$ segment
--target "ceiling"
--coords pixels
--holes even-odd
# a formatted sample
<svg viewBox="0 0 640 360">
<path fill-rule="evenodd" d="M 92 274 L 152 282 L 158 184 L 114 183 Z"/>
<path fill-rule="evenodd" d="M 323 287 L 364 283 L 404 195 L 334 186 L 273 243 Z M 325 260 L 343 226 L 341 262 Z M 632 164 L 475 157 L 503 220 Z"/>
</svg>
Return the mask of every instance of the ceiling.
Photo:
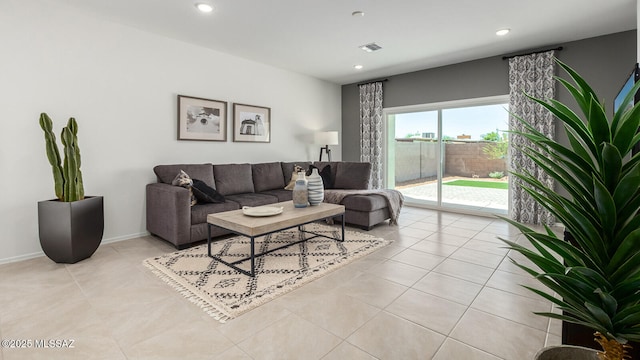
<svg viewBox="0 0 640 360">
<path fill-rule="evenodd" d="M 424 69 L 547 46 L 636 28 L 636 0 L 359 0 L 51 0 L 76 7 L 98 17 L 215 50 L 339 84 L 346 84 Z M 193 6 L 197 1 L 214 5 L 214 12 L 202 14 Z M 358 46 L 376 42 L 383 49 L 370 53 L 364 52 Z M 502 28 L 511 28 L 511 33 L 499 38 L 494 32 Z M 365 16 L 352 16 L 353 11 L 363 11 Z M 354 69 L 355 64 L 362 64 L 363 70 Z"/>
</svg>

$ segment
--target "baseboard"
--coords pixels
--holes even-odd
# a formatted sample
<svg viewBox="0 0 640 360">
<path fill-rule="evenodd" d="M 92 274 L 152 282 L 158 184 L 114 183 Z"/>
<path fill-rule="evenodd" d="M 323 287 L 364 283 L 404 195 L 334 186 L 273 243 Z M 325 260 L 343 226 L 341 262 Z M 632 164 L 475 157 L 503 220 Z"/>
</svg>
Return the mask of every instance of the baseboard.
<svg viewBox="0 0 640 360">
<path fill-rule="evenodd" d="M 15 257 L 3 258 L 0 259 L 0 265 L 5 264 L 18 262 L 40 257 L 45 256 L 44 252 L 40 251 L 32 253 L 16 256 Z M 101 241 L 101 245 L 114 243 L 122 241 L 129 240 L 150 235 L 150 233 L 145 231 L 140 233 L 126 235 L 104 239 Z"/>
<path fill-rule="evenodd" d="M 114 237 L 102 240 L 101 244 L 108 244 L 126 240 L 128 240 L 141 237 L 148 236 L 151 234 L 147 231 L 135 234 L 130 234 L 117 237 Z"/>
<path fill-rule="evenodd" d="M 493 212 L 477 210 L 477 207 L 470 206 L 466 207 L 463 206 L 441 207 L 435 205 L 425 204 L 417 201 L 405 200 L 404 205 L 408 207 L 420 208 L 458 214 L 470 215 L 484 217 L 494 218 L 494 220 L 496 216 L 508 216 L 508 213 Z M 400 214 L 400 219 L 402 216 Z"/>
<path fill-rule="evenodd" d="M 38 252 L 27 254 L 6 258 L 0 259 L 0 265 L 5 264 L 18 262 L 27 260 L 43 256 L 45 256 L 45 254 L 41 251 L 39 252 Z"/>
</svg>

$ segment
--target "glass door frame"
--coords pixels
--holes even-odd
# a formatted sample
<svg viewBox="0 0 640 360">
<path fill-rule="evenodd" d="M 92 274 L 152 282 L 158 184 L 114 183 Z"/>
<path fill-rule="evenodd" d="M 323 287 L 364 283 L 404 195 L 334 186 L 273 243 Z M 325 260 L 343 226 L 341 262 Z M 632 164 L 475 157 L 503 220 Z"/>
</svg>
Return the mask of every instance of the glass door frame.
<svg viewBox="0 0 640 360">
<path fill-rule="evenodd" d="M 437 169 L 437 200 L 435 206 L 423 201 L 417 201 L 405 200 L 408 205 L 458 212 L 462 212 L 483 215 L 492 215 L 488 213 L 482 213 L 471 211 L 461 211 L 456 207 L 443 206 L 442 201 L 442 177 L 444 169 L 442 131 L 442 110 L 468 107 L 509 103 L 509 95 L 494 96 L 478 98 L 448 101 L 426 104 L 413 105 L 383 108 L 384 134 L 384 175 L 383 180 L 386 188 L 395 188 L 395 148 L 389 145 L 395 141 L 395 115 L 399 114 L 432 111 L 438 111 L 437 130 L 438 145 L 436 148 L 436 156 L 439 162 Z M 511 199 L 511 189 L 509 189 L 509 199 Z"/>
</svg>

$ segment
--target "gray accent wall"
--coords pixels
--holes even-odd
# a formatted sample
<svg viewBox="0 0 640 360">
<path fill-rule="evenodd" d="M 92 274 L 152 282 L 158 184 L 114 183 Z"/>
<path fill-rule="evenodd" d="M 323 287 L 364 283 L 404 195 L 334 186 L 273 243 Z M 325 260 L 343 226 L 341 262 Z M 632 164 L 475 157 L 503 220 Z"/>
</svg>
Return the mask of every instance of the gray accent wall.
<svg viewBox="0 0 640 360">
<path fill-rule="evenodd" d="M 391 76 L 384 83 L 384 93 L 383 104 L 385 108 L 410 105 L 426 104 L 447 101 L 503 95 L 509 94 L 508 77 L 508 61 L 496 56 L 447 66 Z M 609 114 L 611 114 L 613 99 L 622 86 L 636 61 L 636 30 L 618 33 L 560 44 L 552 44 L 539 50 L 562 46 L 563 50 L 557 52 L 557 57 L 580 73 L 590 84 L 599 96 L 604 99 Z M 360 154 L 359 145 L 359 94 L 357 84 L 342 85 L 342 161 L 359 161 Z M 557 99 L 576 107 L 568 92 L 559 87 Z M 563 131 L 558 131 L 557 137 L 562 143 L 567 143 L 567 138 Z M 525 50 L 516 54 L 529 52 Z"/>
</svg>

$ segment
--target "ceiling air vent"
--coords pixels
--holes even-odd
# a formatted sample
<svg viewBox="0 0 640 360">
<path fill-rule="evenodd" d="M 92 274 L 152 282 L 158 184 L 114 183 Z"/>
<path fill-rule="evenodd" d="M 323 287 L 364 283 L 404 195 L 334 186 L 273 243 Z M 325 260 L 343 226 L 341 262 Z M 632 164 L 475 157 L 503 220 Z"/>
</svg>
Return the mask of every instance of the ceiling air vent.
<svg viewBox="0 0 640 360">
<path fill-rule="evenodd" d="M 370 43 L 365 45 L 359 46 L 359 48 L 367 52 L 371 52 L 376 51 L 381 49 L 381 47 L 375 43 Z"/>
</svg>

